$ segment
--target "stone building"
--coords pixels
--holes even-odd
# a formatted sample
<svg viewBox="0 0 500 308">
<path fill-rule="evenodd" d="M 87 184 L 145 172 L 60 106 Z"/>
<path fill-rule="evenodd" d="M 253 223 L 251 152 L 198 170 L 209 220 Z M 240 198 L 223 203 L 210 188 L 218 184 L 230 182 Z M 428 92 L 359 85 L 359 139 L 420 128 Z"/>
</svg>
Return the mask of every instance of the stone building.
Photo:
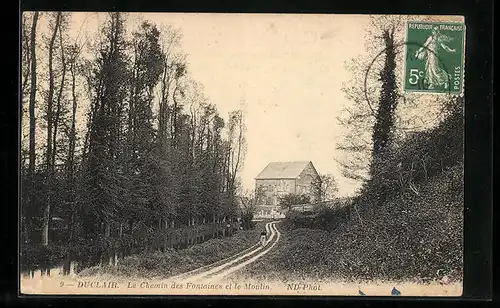
<svg viewBox="0 0 500 308">
<path fill-rule="evenodd" d="M 295 161 L 293 162 L 271 162 L 262 170 L 256 178 L 256 195 L 258 198 L 258 203 L 262 205 L 277 206 L 279 202 L 279 197 L 290 193 L 299 194 L 304 194 L 309 195 L 311 201 L 315 201 L 316 197 L 314 187 L 314 183 L 320 180 L 319 175 L 311 161 Z"/>
</svg>

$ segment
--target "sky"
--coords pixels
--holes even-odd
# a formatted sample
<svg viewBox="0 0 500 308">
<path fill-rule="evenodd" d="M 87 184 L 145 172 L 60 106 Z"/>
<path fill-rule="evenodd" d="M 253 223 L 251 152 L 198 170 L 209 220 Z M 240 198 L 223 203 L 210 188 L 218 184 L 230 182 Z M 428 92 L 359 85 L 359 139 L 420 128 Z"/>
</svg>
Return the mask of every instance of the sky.
<svg viewBox="0 0 500 308">
<path fill-rule="evenodd" d="M 351 77 L 344 67 L 345 62 L 364 52 L 364 36 L 369 16 L 356 15 L 236 14 L 130 13 L 128 17 L 129 25 L 135 28 L 139 19 L 152 21 L 158 25 L 169 25 L 179 29 L 183 36 L 181 41 L 182 51 L 187 54 L 188 70 L 191 77 L 203 85 L 204 93 L 226 119 L 229 112 L 238 109 L 244 110 L 247 133 L 247 153 L 241 173 L 243 188 L 251 190 L 255 185 L 254 178 L 270 161 L 312 161 L 319 173 L 332 173 L 337 180 L 340 196 L 353 195 L 360 184 L 342 177 L 335 158 L 341 154 L 335 149 L 343 132 L 336 119 L 344 105 L 350 104 L 341 90 L 342 84 Z M 88 32 L 97 31 L 100 22 L 107 17 L 101 13 L 73 13 L 71 29 L 74 37 L 80 28 Z"/>
<path fill-rule="evenodd" d="M 359 185 L 342 177 L 334 157 L 339 154 L 335 149 L 342 130 L 337 123 L 336 118 L 344 104 L 349 104 L 341 90 L 342 83 L 349 78 L 349 74 L 344 68 L 344 62 L 364 51 L 364 28 L 367 23 L 367 17 L 359 16 L 307 15 L 285 15 L 143 14 L 143 18 L 160 23 L 166 23 L 180 29 L 183 35 L 182 48 L 188 55 L 189 71 L 193 78 L 203 85 L 206 96 L 215 104 L 222 115 L 239 108 L 244 109 L 247 132 L 247 152 L 241 175 L 244 188 L 253 189 L 255 176 L 271 161 L 311 160 L 319 173 L 332 173 L 338 179 L 339 195 L 352 195 Z"/>
</svg>

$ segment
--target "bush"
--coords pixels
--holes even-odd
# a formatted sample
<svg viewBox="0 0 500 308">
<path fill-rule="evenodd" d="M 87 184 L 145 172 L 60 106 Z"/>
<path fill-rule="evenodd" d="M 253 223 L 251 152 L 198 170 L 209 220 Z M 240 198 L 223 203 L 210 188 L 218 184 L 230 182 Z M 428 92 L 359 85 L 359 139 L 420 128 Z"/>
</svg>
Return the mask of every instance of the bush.
<svg viewBox="0 0 500 308">
<path fill-rule="evenodd" d="M 254 216 L 252 212 L 246 212 L 248 213 L 244 213 L 241 218 L 242 222 L 242 228 L 245 230 L 250 230 L 255 228 L 255 222 L 252 221 Z"/>
<path fill-rule="evenodd" d="M 303 228 L 320 229 L 328 231 L 334 230 L 341 224 L 347 222 L 350 218 L 350 208 L 346 206 L 329 207 L 324 205 L 316 205 L 312 211 L 305 212 L 293 211 L 287 211 L 286 218 L 284 225 L 287 229 Z"/>
<path fill-rule="evenodd" d="M 49 268 L 57 266 L 63 262 L 67 255 L 69 251 L 67 247 L 58 245 L 52 245 L 44 246 L 40 244 L 33 244 L 31 245 L 22 245 L 20 253 L 20 267 L 21 271 L 35 270 L 42 268 Z"/>
<path fill-rule="evenodd" d="M 205 265 L 213 263 L 230 256 L 253 245 L 258 241 L 259 229 L 236 232 L 232 237 L 218 238 L 214 238 L 200 244 L 191 246 L 185 249 L 178 250 L 170 248 L 163 252 L 145 252 L 127 257 L 121 261 L 116 267 L 110 266 L 98 267 L 94 267 L 83 270 L 79 275 L 86 276 L 90 276 L 98 274 L 109 274 L 117 276 L 132 277 L 139 275 L 146 278 L 161 277 L 168 277 L 192 270 Z"/>
</svg>

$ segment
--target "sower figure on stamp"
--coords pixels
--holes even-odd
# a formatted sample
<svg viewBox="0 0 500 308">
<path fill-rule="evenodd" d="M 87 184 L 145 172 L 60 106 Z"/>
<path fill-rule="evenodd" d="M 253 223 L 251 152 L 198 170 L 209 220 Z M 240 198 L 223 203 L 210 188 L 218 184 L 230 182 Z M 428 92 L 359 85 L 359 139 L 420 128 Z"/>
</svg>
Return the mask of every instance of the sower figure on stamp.
<svg viewBox="0 0 500 308">
<path fill-rule="evenodd" d="M 455 52 L 455 50 L 446 45 L 445 42 L 449 42 L 453 39 L 445 35 L 440 32 L 438 27 L 434 27 L 431 34 L 426 41 L 423 46 L 418 49 L 415 55 L 417 59 L 422 60 L 426 57 L 425 70 L 425 79 L 429 90 L 438 87 L 444 87 L 444 89 L 448 89 L 449 85 L 450 75 L 443 66 L 439 58 L 442 49 L 447 52 Z"/>
</svg>

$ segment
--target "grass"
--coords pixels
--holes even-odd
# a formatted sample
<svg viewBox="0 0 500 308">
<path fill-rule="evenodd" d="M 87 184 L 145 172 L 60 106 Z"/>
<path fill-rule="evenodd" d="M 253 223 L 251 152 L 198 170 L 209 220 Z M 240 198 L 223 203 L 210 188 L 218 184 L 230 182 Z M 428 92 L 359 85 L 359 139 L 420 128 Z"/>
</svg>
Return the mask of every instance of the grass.
<svg viewBox="0 0 500 308">
<path fill-rule="evenodd" d="M 185 249 L 176 250 L 172 248 L 165 252 L 151 252 L 143 253 L 127 257 L 119 262 L 118 266 L 91 267 L 80 272 L 79 276 L 110 275 L 115 277 L 132 278 L 165 278 L 192 270 L 218 261 L 231 256 L 257 243 L 259 234 L 264 227 L 265 222 L 258 222 L 253 230 L 241 230 L 231 237 L 219 238 L 211 239 L 203 243 L 191 246 Z"/>
</svg>

